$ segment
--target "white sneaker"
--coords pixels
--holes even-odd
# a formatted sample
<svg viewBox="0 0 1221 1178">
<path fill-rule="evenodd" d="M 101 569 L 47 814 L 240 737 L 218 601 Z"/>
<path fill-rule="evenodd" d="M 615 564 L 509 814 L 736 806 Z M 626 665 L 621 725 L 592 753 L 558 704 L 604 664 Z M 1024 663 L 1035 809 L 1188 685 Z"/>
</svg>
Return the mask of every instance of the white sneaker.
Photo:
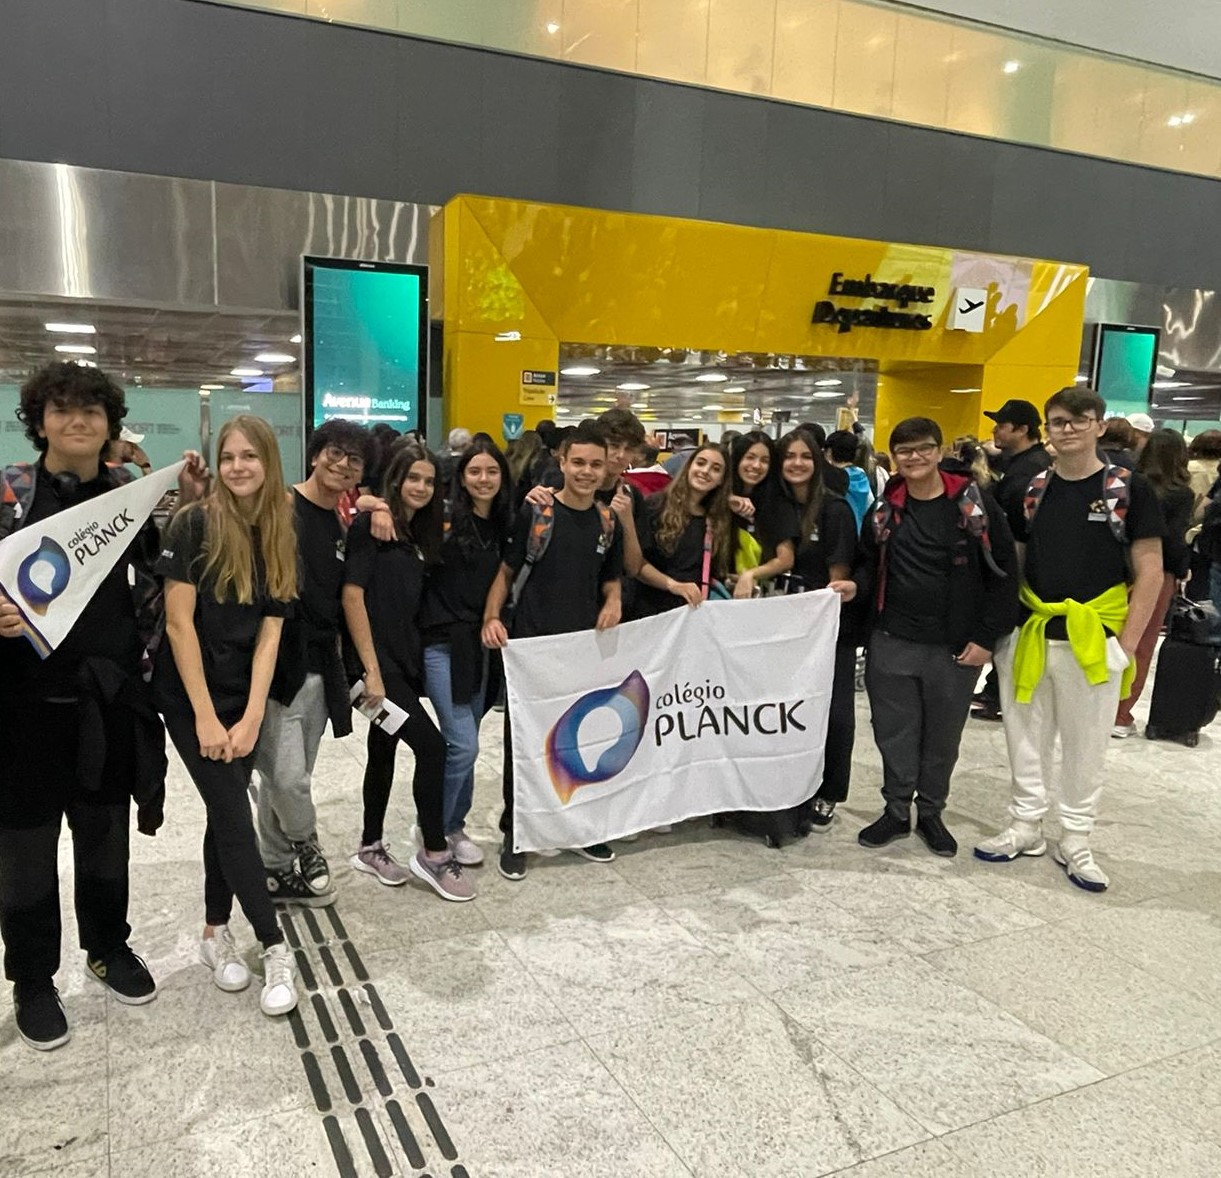
<svg viewBox="0 0 1221 1178">
<path fill-rule="evenodd" d="M 272 1016 L 284 1015 L 292 1011 L 298 1005 L 298 996 L 295 984 L 296 967 L 287 945 L 280 943 L 264 950 L 261 955 L 264 965 L 264 984 L 260 996 L 260 1006 L 263 1013 Z"/>
<path fill-rule="evenodd" d="M 1136 734 L 1137 726 L 1134 722 L 1127 725 L 1113 724 L 1111 736 L 1116 739 L 1125 739 Z"/>
<path fill-rule="evenodd" d="M 213 937 L 201 939 L 200 960 L 212 971 L 213 981 L 220 990 L 227 992 L 238 992 L 247 988 L 251 979 L 250 971 L 238 954 L 230 928 L 226 925 L 215 927 Z"/>
<path fill-rule="evenodd" d="M 1096 862 L 1085 835 L 1066 835 L 1060 841 L 1053 855 L 1055 861 L 1063 867 L 1071 882 L 1082 889 L 1092 892 L 1101 892 L 1106 890 L 1109 885 L 1109 878 Z"/>
<path fill-rule="evenodd" d="M 463 827 L 446 837 L 455 860 L 462 866 L 477 866 L 482 864 L 484 860 L 484 854 L 481 848 L 468 836 Z"/>
<path fill-rule="evenodd" d="M 977 858 L 991 862 L 1010 862 L 1021 856 L 1041 857 L 1046 851 L 1046 843 L 1042 836 L 1041 824 L 1016 821 L 996 835 L 975 846 L 974 853 Z"/>
</svg>

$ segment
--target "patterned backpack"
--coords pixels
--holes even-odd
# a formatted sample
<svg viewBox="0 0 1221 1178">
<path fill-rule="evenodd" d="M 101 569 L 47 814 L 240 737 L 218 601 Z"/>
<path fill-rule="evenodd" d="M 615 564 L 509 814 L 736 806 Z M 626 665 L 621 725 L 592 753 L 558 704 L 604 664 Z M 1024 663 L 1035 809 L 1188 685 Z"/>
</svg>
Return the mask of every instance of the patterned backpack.
<svg viewBox="0 0 1221 1178">
<path fill-rule="evenodd" d="M 1126 527 L 1126 519 L 1131 497 L 1132 472 L 1126 468 L 1108 463 L 1105 468 L 1103 482 L 1104 498 L 1110 530 L 1117 541 L 1127 549 L 1129 542 Z M 1028 525 L 1032 523 L 1041 505 L 1053 473 L 1052 468 L 1045 468 L 1033 477 L 1023 500 L 1023 513 Z"/>
</svg>

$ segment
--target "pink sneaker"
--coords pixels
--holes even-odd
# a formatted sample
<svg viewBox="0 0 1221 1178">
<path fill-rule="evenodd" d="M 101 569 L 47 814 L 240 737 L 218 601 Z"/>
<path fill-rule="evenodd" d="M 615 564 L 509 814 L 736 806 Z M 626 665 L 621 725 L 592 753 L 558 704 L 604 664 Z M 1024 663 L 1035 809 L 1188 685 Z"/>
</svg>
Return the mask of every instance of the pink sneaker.
<svg viewBox="0 0 1221 1178">
<path fill-rule="evenodd" d="M 409 877 L 408 873 L 402 866 L 389 852 L 388 845 L 381 839 L 369 845 L 361 847 L 357 854 L 350 858 L 350 864 L 355 870 L 376 876 L 382 884 L 394 887 L 404 885 Z"/>
<path fill-rule="evenodd" d="M 460 828 L 452 834 L 446 837 L 454 857 L 461 866 L 477 866 L 482 864 L 484 860 L 484 854 L 481 848 L 466 834 L 465 830 Z"/>
<path fill-rule="evenodd" d="M 411 860 L 409 866 L 411 873 L 431 886 L 443 899 L 459 902 L 472 900 L 475 896 L 474 887 L 465 875 L 461 864 L 451 855 L 445 860 L 435 861 L 428 858 L 425 851 L 421 850 Z"/>
</svg>

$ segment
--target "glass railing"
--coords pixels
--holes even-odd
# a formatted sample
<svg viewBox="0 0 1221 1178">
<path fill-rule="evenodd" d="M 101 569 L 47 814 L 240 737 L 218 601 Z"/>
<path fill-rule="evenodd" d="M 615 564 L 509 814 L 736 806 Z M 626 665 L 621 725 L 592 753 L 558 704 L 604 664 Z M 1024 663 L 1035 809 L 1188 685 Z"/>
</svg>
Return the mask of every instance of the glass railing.
<svg viewBox="0 0 1221 1178">
<path fill-rule="evenodd" d="M 1209 176 L 1221 176 L 1221 82 L 981 25 L 859 0 L 218 0 L 227 3 L 546 58 Z"/>
</svg>

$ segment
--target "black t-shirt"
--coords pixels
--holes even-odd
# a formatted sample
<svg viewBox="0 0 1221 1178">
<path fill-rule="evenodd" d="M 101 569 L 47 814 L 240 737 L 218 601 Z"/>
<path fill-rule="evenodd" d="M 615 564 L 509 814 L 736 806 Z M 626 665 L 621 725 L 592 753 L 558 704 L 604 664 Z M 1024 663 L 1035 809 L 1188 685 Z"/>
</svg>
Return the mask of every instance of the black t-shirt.
<svg viewBox="0 0 1221 1178">
<path fill-rule="evenodd" d="M 365 606 L 379 663 L 384 673 L 398 673 L 415 685 L 421 678 L 422 648 L 417 616 L 425 584 L 426 566 L 420 550 L 407 540 L 379 541 L 372 536 L 370 515 L 361 514 L 348 532 L 345 583 L 359 586 L 365 590 Z"/>
<path fill-rule="evenodd" d="M 801 579 L 806 590 L 825 588 L 830 580 L 829 570 L 831 565 L 842 565 L 851 570 L 854 565 L 859 536 L 855 515 L 847 502 L 836 496 L 825 494 L 814 529 L 810 534 L 800 537 L 796 550 L 793 574 Z"/>
<path fill-rule="evenodd" d="M 296 519 L 298 549 L 301 563 L 300 596 L 292 625 L 300 625 L 304 631 L 307 670 L 322 674 L 326 663 L 325 649 L 334 647 L 339 625 L 345 565 L 345 534 L 335 510 L 317 506 L 295 489 L 293 493 Z"/>
<path fill-rule="evenodd" d="M 253 660 L 259 629 L 264 617 L 285 617 L 291 612 L 292 604 L 271 599 L 266 592 L 266 580 L 258 530 L 251 532 L 255 558 L 255 588 L 252 602 L 244 605 L 231 598 L 217 602 L 213 577 L 204 573 L 208 556 L 206 512 L 202 507 L 185 508 L 171 521 L 155 571 L 166 579 L 194 585 L 196 593 L 194 620 L 200 646 L 205 679 L 217 716 L 243 712 L 248 702 Z M 154 681 L 159 705 L 163 711 L 190 713 L 192 708 L 177 668 L 170 642 L 164 640 L 158 653 Z"/>
<path fill-rule="evenodd" d="M 622 532 L 616 521 L 610 544 L 604 541 L 601 512 L 594 506 L 580 511 L 566 506 L 556 499 L 551 537 L 545 552 L 532 569 L 512 619 L 511 634 L 516 638 L 567 633 L 594 628 L 603 603 L 602 585 L 620 578 L 624 572 Z M 533 509 L 528 504 L 518 513 L 504 561 L 517 574 L 525 565 L 528 535 L 533 521 Z"/>
<path fill-rule="evenodd" d="M 442 644 L 450 641 L 450 631 L 455 624 L 480 624 L 488 592 L 503 559 L 503 545 L 498 540 L 498 526 L 472 513 L 457 523 L 447 534 L 442 550 L 442 562 L 430 572 L 425 588 L 418 622 L 426 645 Z"/>
<path fill-rule="evenodd" d="M 955 502 L 945 494 L 930 500 L 920 500 L 908 495 L 901 522 L 894 530 L 888 545 L 884 607 L 878 621 L 879 628 L 892 635 L 918 644 L 943 646 L 949 643 L 948 615 L 953 552 L 958 538 L 960 511 Z"/>
<path fill-rule="evenodd" d="M 706 517 L 692 516 L 676 540 L 672 551 L 665 550 L 657 540 L 656 531 L 664 501 L 664 491 L 646 498 L 638 532 L 644 560 L 662 573 L 679 582 L 702 584 Z M 684 601 L 676 595 L 640 582 L 636 594 L 636 617 L 649 617 L 685 605 Z"/>
<path fill-rule="evenodd" d="M 143 531 L 138 532 L 58 647 L 42 660 L 27 639 L 0 639 L 0 692 L 7 694 L 10 688 L 25 699 L 71 697 L 77 690 L 73 682 L 83 658 L 102 658 L 111 660 L 130 673 L 139 673 L 141 650 L 134 601 L 129 579 L 132 559 L 150 546 Z M 23 526 L 28 527 L 116 488 L 105 467 L 95 479 L 72 485 L 70 480 L 57 480 L 39 462 L 34 497 Z"/>
<path fill-rule="evenodd" d="M 1112 532 L 1103 492 L 1104 469 L 1081 480 L 1069 480 L 1056 473 L 1049 481 L 1033 523 L 1020 516 L 1016 521 L 1015 540 L 1026 545 L 1024 577 L 1031 590 L 1044 602 L 1052 603 L 1072 599 L 1084 603 L 1129 580 L 1128 553 Z M 1163 536 L 1162 513 L 1152 487 L 1141 474 L 1132 474 L 1125 528 L 1129 544 L 1139 539 L 1156 538 Z M 1047 638 L 1065 639 L 1066 621 L 1053 618 L 1048 624 Z"/>
</svg>

